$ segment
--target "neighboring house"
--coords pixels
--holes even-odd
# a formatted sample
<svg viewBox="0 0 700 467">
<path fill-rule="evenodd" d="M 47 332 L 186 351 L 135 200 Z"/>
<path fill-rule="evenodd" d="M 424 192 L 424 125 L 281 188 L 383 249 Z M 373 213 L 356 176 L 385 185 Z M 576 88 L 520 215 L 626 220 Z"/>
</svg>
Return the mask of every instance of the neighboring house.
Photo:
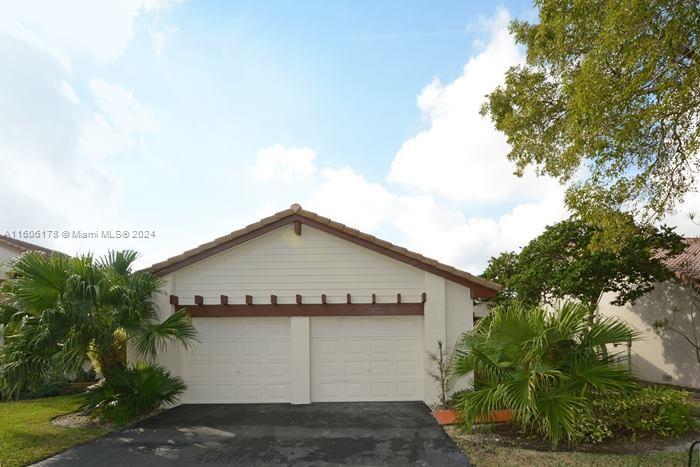
<svg viewBox="0 0 700 467">
<path fill-rule="evenodd" d="M 8 277 L 6 275 L 8 268 L 8 262 L 12 259 L 28 251 L 40 251 L 52 254 L 53 250 L 52 250 L 36 245 L 9 237 L 0 235 L 0 281 L 4 280 Z M 4 339 L 3 327 L 0 323 L 0 345 L 3 343 Z"/>
<path fill-rule="evenodd" d="M 675 274 L 676 278 L 656 285 L 653 290 L 634 302 L 621 306 L 615 306 L 610 303 L 614 298 L 613 294 L 604 294 L 600 307 L 600 313 L 605 316 L 615 316 L 626 322 L 641 333 L 641 339 L 632 343 L 631 349 L 632 366 L 636 376 L 645 381 L 669 384 L 700 389 L 700 363 L 695 348 L 679 333 L 669 329 L 662 331 L 655 331 L 655 323 L 662 320 L 667 320 L 697 344 L 700 337 L 700 296 L 698 292 L 700 285 L 700 238 L 687 238 L 688 247 L 684 253 L 666 262 L 667 267 Z"/>
<path fill-rule="evenodd" d="M 460 335 L 473 327 L 473 299 L 492 297 L 500 286 L 302 209 L 296 204 L 289 209 L 146 269 L 164 279 L 166 294 L 158 297 L 162 317 L 184 306 L 191 314 L 201 342 L 188 351 L 173 345 L 160 354 L 160 362 L 176 374 L 182 375 L 189 386 L 182 402 L 207 403 L 289 402 L 299 404 L 324 401 L 377 401 L 422 400 L 428 403 L 438 402 L 436 383 L 426 374 L 428 352 L 435 352 L 440 339 L 452 347 Z"/>
<path fill-rule="evenodd" d="M 11 259 L 16 257 L 27 251 L 39 251 L 49 253 L 53 253 L 54 251 L 44 247 L 2 235 L 0 235 L 0 280 L 5 279 L 8 268 L 7 264 Z"/>
</svg>

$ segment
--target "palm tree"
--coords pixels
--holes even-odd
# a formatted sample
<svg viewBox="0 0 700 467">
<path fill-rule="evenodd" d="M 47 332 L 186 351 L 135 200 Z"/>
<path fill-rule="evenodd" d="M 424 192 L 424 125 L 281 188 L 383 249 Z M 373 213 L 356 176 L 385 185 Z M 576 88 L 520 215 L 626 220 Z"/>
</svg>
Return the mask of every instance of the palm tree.
<svg viewBox="0 0 700 467">
<path fill-rule="evenodd" d="M 621 394 L 634 387 L 631 375 L 621 361 L 623 355 L 616 355 L 603 350 L 607 344 L 626 344 L 637 337 L 635 332 L 625 324 L 613 318 L 603 318 L 591 324 L 588 319 L 588 306 L 568 302 L 555 310 L 533 309 L 517 304 L 494 309 L 490 315 L 479 322 L 473 331 L 464 335 L 456 350 L 455 374 L 459 377 L 475 372 L 475 390 L 466 394 L 460 402 L 459 408 L 465 422 L 470 426 L 477 418 L 487 416 L 493 410 L 508 409 L 512 412 L 515 423 L 523 429 L 543 435 L 555 445 L 566 437 L 570 443 L 577 439 L 576 414 L 585 409 L 590 396 Z"/>
<path fill-rule="evenodd" d="M 55 375 L 64 375 L 79 371 L 89 358 L 104 375 L 113 369 L 126 367 L 126 354 L 127 342 L 140 358 L 153 361 L 158 350 L 170 343 L 180 343 L 189 347 L 196 339 L 196 332 L 186 311 L 179 310 L 160 323 L 154 296 L 162 286 L 161 280 L 153 275 L 131 270 L 138 254 L 133 251 L 110 252 L 99 260 L 87 255 L 72 258 L 58 254 L 48 255 L 36 252 L 25 253 L 14 261 L 9 272 L 10 278 L 0 286 L 0 324 L 5 324 L 5 344 L 0 351 L 0 395 L 13 398 L 22 390 L 40 385 Z"/>
</svg>

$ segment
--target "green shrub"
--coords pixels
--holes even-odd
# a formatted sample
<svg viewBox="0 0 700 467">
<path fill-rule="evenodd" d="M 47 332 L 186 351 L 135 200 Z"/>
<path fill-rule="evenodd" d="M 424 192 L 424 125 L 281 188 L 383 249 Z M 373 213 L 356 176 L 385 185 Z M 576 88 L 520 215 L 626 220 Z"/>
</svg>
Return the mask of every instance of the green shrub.
<svg viewBox="0 0 700 467">
<path fill-rule="evenodd" d="M 573 303 L 568 303 L 553 311 L 536 308 L 532 309 L 516 304 L 497 308 L 479 322 L 473 331 L 464 335 L 456 350 L 455 374 L 460 377 L 474 371 L 475 390 L 464 395 L 458 403 L 462 418 L 468 425 L 493 410 L 508 409 L 512 412 L 514 423 L 521 429 L 544 437 L 555 445 L 563 440 L 573 443 L 579 438 L 579 421 L 577 415 L 584 411 L 595 393 L 610 396 L 627 392 L 635 386 L 625 366 L 617 363 L 621 356 L 604 351 L 606 344 L 625 343 L 635 338 L 635 332 L 621 321 L 610 318 L 603 318 L 591 324 L 589 320 L 589 307 Z"/>
<path fill-rule="evenodd" d="M 596 443 L 617 436 L 629 437 L 634 440 L 651 434 L 665 436 L 681 436 L 696 426 L 694 412 L 689 392 L 660 387 L 647 387 L 629 394 L 612 397 L 597 397 L 579 414 L 578 421 L 581 441 Z"/>
<path fill-rule="evenodd" d="M 88 390 L 82 408 L 85 414 L 98 416 L 102 421 L 123 424 L 139 416 L 148 414 L 164 404 L 173 403 L 177 400 L 178 396 L 184 392 L 186 386 L 182 378 L 174 376 L 163 367 L 158 365 L 140 363 L 133 367 L 111 368 L 106 372 L 102 381 Z"/>
</svg>

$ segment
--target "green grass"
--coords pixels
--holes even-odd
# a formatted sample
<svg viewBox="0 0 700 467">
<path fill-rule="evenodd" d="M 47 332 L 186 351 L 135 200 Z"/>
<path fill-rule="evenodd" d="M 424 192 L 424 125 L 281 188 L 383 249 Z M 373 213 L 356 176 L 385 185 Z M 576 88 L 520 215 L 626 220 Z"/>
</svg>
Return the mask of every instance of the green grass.
<svg viewBox="0 0 700 467">
<path fill-rule="evenodd" d="M 90 440 L 103 435 L 109 431 L 105 428 L 78 428 L 58 427 L 51 424 L 51 418 L 76 411 L 80 403 L 80 395 L 72 395 L 40 399 L 0 403 L 0 467 L 22 466 L 63 451 L 73 446 Z"/>
</svg>

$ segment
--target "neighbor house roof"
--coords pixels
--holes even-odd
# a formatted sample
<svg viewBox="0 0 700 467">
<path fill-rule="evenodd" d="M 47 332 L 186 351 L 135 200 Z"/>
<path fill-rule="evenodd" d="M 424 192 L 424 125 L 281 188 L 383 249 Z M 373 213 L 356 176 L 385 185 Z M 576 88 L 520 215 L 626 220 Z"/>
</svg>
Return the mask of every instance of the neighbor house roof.
<svg viewBox="0 0 700 467">
<path fill-rule="evenodd" d="M 495 283 L 388 242 L 301 208 L 299 204 L 293 204 L 290 208 L 263 219 L 242 229 L 238 230 L 163 261 L 144 270 L 160 276 L 164 276 L 177 270 L 277 229 L 293 223 L 304 224 L 336 236 L 449 280 L 469 287 L 474 297 L 486 298 L 494 296 L 501 286 Z"/>
<path fill-rule="evenodd" d="M 18 253 L 23 253 L 29 251 L 38 251 L 48 253 L 54 253 L 55 251 L 44 247 L 20 240 L 9 237 L 8 236 L 0 235 L 0 246 L 5 247 Z"/>
<path fill-rule="evenodd" d="M 673 272 L 682 279 L 690 279 L 700 281 L 700 237 L 683 239 L 688 246 L 682 253 L 674 257 L 668 258 L 663 260 L 664 264 Z"/>
</svg>

